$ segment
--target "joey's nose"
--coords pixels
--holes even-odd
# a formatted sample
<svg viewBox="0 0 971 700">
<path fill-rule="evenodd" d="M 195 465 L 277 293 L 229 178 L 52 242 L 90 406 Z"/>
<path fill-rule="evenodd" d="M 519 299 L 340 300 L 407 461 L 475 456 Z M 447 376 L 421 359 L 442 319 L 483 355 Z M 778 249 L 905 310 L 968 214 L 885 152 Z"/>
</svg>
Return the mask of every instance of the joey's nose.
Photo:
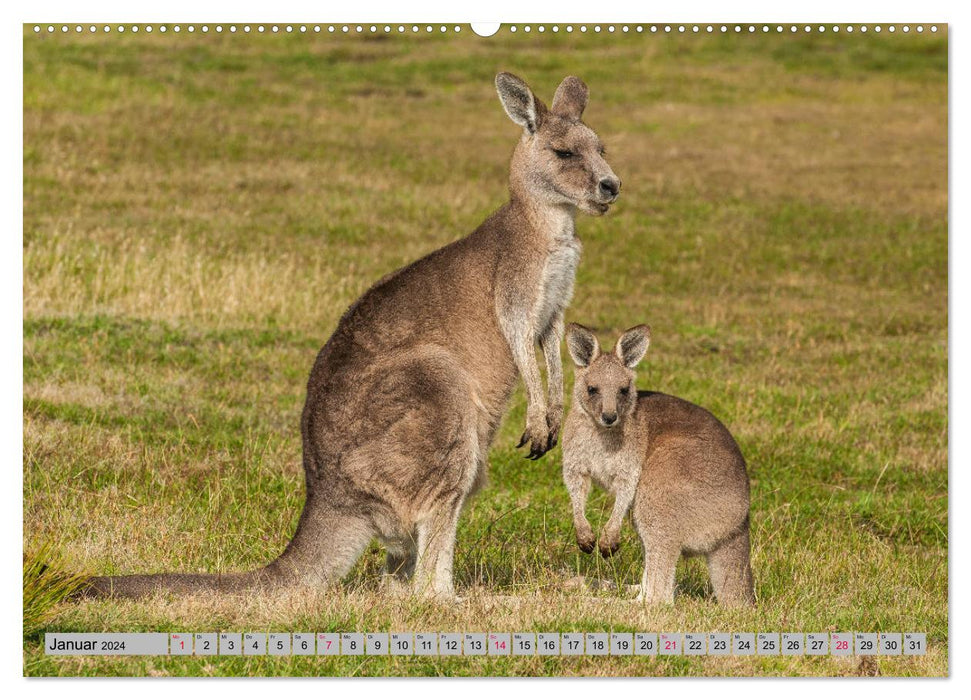
<svg viewBox="0 0 971 700">
<path fill-rule="evenodd" d="M 600 194 L 605 198 L 610 200 L 614 199 L 618 196 L 620 188 L 620 182 L 617 178 L 611 177 L 600 179 L 599 186 Z"/>
<path fill-rule="evenodd" d="M 612 425 L 616 422 L 617 418 L 617 413 L 602 413 L 602 419 L 603 423 L 608 426 Z"/>
</svg>

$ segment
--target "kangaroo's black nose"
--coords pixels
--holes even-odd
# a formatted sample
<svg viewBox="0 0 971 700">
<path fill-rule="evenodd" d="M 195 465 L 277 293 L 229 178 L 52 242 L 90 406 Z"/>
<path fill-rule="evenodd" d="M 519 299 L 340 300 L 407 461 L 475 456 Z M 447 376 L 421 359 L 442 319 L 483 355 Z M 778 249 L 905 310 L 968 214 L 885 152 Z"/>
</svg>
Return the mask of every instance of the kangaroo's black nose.
<svg viewBox="0 0 971 700">
<path fill-rule="evenodd" d="M 604 413 L 602 416 L 602 420 L 604 424 L 609 426 L 615 423 L 617 419 L 617 413 L 608 414 Z"/>
<path fill-rule="evenodd" d="M 599 187 L 601 194 L 605 196 L 605 197 L 614 198 L 618 196 L 620 188 L 620 181 L 615 178 L 602 178 L 599 183 Z"/>
</svg>

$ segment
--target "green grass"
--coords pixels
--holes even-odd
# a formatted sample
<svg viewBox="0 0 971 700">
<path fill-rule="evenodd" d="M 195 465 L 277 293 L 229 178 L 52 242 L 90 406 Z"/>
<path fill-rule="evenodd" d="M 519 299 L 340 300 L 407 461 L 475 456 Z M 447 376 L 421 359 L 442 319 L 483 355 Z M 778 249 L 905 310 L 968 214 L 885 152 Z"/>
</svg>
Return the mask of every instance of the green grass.
<svg viewBox="0 0 971 700">
<path fill-rule="evenodd" d="M 56 608 L 83 584 L 84 578 L 76 573 L 65 570 L 59 561 L 59 554 L 55 547 L 48 542 L 41 541 L 34 544 L 34 551 L 25 552 L 23 560 L 23 628 L 25 636 L 38 635 L 39 631 L 45 628 Z"/>
<path fill-rule="evenodd" d="M 596 327 L 605 342 L 635 322 L 651 323 L 654 339 L 637 383 L 706 405 L 733 430 L 748 460 L 753 489 L 753 559 L 759 605 L 755 611 L 725 611 L 712 602 L 703 561 L 682 562 L 674 608 L 640 609 L 614 590 L 580 595 L 563 585 L 577 574 L 623 586 L 640 581 L 641 555 L 629 525 L 614 560 L 583 556 L 575 548 L 558 449 L 536 464 L 512 449 L 524 420 L 524 397 L 518 392 L 491 452 L 490 482 L 461 519 L 455 572 L 463 604 L 448 608 L 386 597 L 377 587 L 383 553 L 372 546 L 336 595 L 301 592 L 279 597 L 66 603 L 26 571 L 24 659 L 26 675 L 861 675 L 875 670 L 855 659 L 714 658 L 640 659 L 202 659 L 45 657 L 43 631 L 631 630 L 926 631 L 927 657 L 876 660 L 881 675 L 948 674 L 947 339 L 947 35 L 675 36 L 509 35 L 478 40 L 466 29 L 457 36 L 37 36 L 27 29 L 24 42 L 24 539 L 28 567 L 48 556 L 63 569 L 92 574 L 171 570 L 228 572 L 265 563 L 287 543 L 302 504 L 299 421 L 309 367 L 347 305 L 381 275 L 468 232 L 505 199 L 508 159 L 517 135 L 495 98 L 491 80 L 498 69 L 520 73 L 546 102 L 565 73 L 581 75 L 592 91 L 586 120 L 602 135 L 625 191 L 610 216 L 578 222 L 585 249 L 568 318 Z M 610 502 L 600 493 L 591 504 L 594 524 L 604 521 Z"/>
</svg>

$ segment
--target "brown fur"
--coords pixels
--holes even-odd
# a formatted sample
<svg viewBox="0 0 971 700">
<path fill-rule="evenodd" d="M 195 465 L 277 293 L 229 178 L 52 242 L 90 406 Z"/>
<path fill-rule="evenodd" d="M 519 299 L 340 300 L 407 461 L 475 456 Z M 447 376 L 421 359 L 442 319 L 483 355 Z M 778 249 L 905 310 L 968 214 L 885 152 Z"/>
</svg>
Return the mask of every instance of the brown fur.
<svg viewBox="0 0 971 700">
<path fill-rule="evenodd" d="M 755 603 L 750 561 L 749 528 L 749 485 L 744 458 L 729 431 L 707 410 L 678 398 L 654 392 L 636 390 L 633 370 L 648 348 L 650 333 L 646 326 L 637 326 L 623 333 L 613 352 L 602 353 L 596 338 L 587 328 L 571 323 L 566 342 L 576 365 L 573 406 L 564 428 L 563 476 L 571 497 L 577 541 L 582 551 L 591 552 L 596 544 L 605 558 L 617 551 L 622 520 L 629 511 L 644 548 L 645 562 L 639 600 L 649 603 L 673 603 L 676 564 L 681 555 L 706 554 L 711 581 L 719 602 L 734 605 Z M 591 481 L 615 495 L 614 508 L 597 543 L 584 511 Z"/>
<path fill-rule="evenodd" d="M 528 417 L 521 445 L 529 443 L 531 458 L 538 458 L 555 445 L 563 412 L 562 370 L 559 349 L 563 331 L 563 311 L 570 299 L 579 248 L 573 225 L 577 209 L 602 215 L 616 198 L 621 184 L 604 159 L 599 138 L 579 120 L 587 99 L 587 87 L 576 77 L 565 78 L 548 110 L 517 77 L 501 72 L 495 82 L 503 107 L 523 131 L 512 157 L 509 201 L 470 234 L 382 279 L 349 308 L 312 366 L 301 424 L 307 500 L 295 534 L 280 558 L 257 572 L 224 576 L 166 574 L 95 578 L 86 592 L 91 595 L 141 596 L 154 591 L 236 590 L 259 585 L 319 585 L 343 578 L 372 538 L 377 537 L 388 547 L 388 575 L 397 580 L 413 578 L 416 593 L 453 597 L 452 567 L 457 521 L 464 502 L 484 483 L 488 450 L 518 375 L 523 375 L 528 397 Z M 548 369 L 548 386 L 545 395 L 533 348 L 542 346 Z"/>
</svg>

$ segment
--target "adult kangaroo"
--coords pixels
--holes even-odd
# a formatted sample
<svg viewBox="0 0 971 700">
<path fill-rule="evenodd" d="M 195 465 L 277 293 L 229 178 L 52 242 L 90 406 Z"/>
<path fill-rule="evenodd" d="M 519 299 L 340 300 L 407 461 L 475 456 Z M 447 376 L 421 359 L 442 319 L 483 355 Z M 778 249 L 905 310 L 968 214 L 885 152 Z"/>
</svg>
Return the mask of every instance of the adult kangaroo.
<svg viewBox="0 0 971 700">
<path fill-rule="evenodd" d="M 256 586 L 319 585 L 344 577 L 374 536 L 387 546 L 387 571 L 398 580 L 412 579 L 415 594 L 454 599 L 452 571 L 457 522 L 464 502 L 484 483 L 488 450 L 519 374 L 523 377 L 528 398 L 526 427 L 518 446 L 529 445 L 529 457 L 536 459 L 555 446 L 563 415 L 562 367 L 559 347 L 563 334 L 563 313 L 571 298 L 580 245 L 573 229 L 577 210 L 602 216 L 619 195 L 620 181 L 604 159 L 604 149 L 597 135 L 580 120 L 589 95 L 585 83 L 573 76 L 562 80 L 548 109 L 517 76 L 500 72 L 495 81 L 501 104 L 523 132 L 511 158 L 509 201 L 470 234 L 381 279 L 346 311 L 312 367 L 301 424 L 307 498 L 296 532 L 280 557 L 259 571 L 224 575 L 160 574 L 92 578 L 83 594 L 137 597 L 155 592 L 234 591 Z M 534 350 L 540 344 L 548 367 L 546 396 Z"/>
</svg>

